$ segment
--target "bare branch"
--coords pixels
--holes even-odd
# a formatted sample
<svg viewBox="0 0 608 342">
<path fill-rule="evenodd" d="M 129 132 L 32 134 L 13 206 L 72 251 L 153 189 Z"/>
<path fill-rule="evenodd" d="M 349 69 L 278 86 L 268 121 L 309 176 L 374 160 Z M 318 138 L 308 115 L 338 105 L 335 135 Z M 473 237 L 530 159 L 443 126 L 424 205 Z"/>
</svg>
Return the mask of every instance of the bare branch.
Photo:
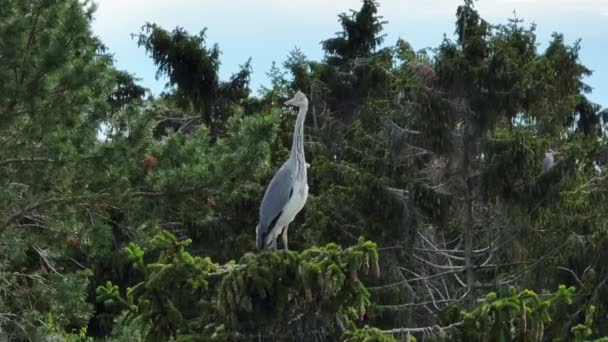
<svg viewBox="0 0 608 342">
<path fill-rule="evenodd" d="M 51 198 L 39 201 L 26 206 L 26 207 L 15 213 L 7 217 L 0 225 L 0 231 L 9 225 L 20 219 L 29 213 L 40 208 L 56 204 L 63 204 L 81 200 L 87 200 L 104 197 L 108 197 L 111 195 L 107 193 L 97 193 L 93 194 L 80 196 L 71 196 L 60 198 Z M 201 186 L 182 190 L 162 192 L 151 192 L 139 191 L 126 193 L 124 196 L 129 197 L 148 197 L 152 198 L 173 195 L 194 193 L 202 190 Z"/>
<path fill-rule="evenodd" d="M 382 330 L 383 333 L 392 334 L 409 334 L 411 335 L 417 333 L 433 332 L 436 331 L 440 332 L 441 331 L 445 332 L 463 326 L 464 322 L 460 321 L 460 322 L 453 323 L 447 326 L 441 327 L 436 325 L 434 326 L 414 328 L 396 328 L 388 330 Z"/>
<path fill-rule="evenodd" d="M 54 160 L 49 158 L 35 157 L 31 157 L 33 158 L 13 158 L 2 160 L 0 162 L 0 167 L 5 166 L 11 164 L 23 163 L 44 162 L 50 163 L 54 162 Z"/>
<path fill-rule="evenodd" d="M 439 269 L 454 270 L 463 270 L 466 268 L 463 266 L 451 266 L 439 265 L 423 259 L 415 255 L 413 255 L 414 258 L 428 265 Z"/>
<path fill-rule="evenodd" d="M 6 218 L 0 225 L 0 230 L 6 228 L 7 226 L 20 219 L 26 214 L 39 208 L 50 205 L 80 200 L 83 199 L 91 199 L 89 198 L 100 196 L 98 193 L 94 195 L 76 196 L 72 196 L 61 198 L 51 198 L 44 200 L 39 201 L 29 205 L 24 208 L 16 213 L 13 214 Z"/>
<path fill-rule="evenodd" d="M 574 271 L 570 269 L 560 266 L 557 267 L 557 268 L 568 272 L 573 275 L 573 276 L 578 283 L 579 285 L 580 283 L 581 287 L 584 287 L 584 285 Z"/>
<path fill-rule="evenodd" d="M 434 300 L 422 302 L 414 302 L 401 304 L 387 305 L 375 305 L 376 308 L 380 309 L 395 310 L 402 309 L 408 307 L 425 306 L 430 304 L 445 303 L 449 303 L 458 302 L 462 300 L 454 299 L 446 299 L 444 300 Z"/>
<path fill-rule="evenodd" d="M 443 277 L 443 276 L 458 273 L 463 271 L 461 270 L 450 270 L 452 271 L 447 271 L 430 275 L 425 277 L 425 276 L 418 275 L 416 278 L 405 279 L 401 281 L 389 284 L 377 286 L 370 287 L 366 287 L 367 290 L 375 291 L 394 287 L 403 285 L 410 282 L 420 281 L 424 281 L 436 278 Z M 404 270 L 412 273 L 414 272 L 402 267 L 400 268 Z"/>
<path fill-rule="evenodd" d="M 65 278 L 65 276 L 64 276 L 56 270 L 46 256 L 47 252 L 42 250 L 42 249 L 35 244 L 34 243 L 33 248 L 38 254 L 44 262 L 53 272 L 57 274 L 63 278 Z"/>
</svg>

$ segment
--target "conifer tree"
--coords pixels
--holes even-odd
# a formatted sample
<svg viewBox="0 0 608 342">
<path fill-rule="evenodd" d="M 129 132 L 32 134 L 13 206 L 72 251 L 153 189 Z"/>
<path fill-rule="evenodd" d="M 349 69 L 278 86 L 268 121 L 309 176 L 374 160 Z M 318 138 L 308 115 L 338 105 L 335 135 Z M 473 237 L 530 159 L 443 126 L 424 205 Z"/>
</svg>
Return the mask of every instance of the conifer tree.
<svg viewBox="0 0 608 342">
<path fill-rule="evenodd" d="M 416 51 L 405 39 L 384 47 L 379 3 L 364 0 L 358 10 L 339 15 L 340 34 L 323 42 L 324 60 L 313 61 L 296 48 L 268 73 L 273 84 L 257 99 L 250 92 L 251 63 L 247 61 L 229 80 L 219 80 L 219 47 L 207 45 L 204 34 L 192 35 L 179 27 L 171 32 L 147 23 L 138 38 L 162 74 L 170 79 L 167 93 L 152 97 L 128 71 L 115 70 L 107 50 L 89 30 L 95 7 L 80 0 L 8 0 L 0 10 L 0 289 L 0 339 L 89 341 L 246 340 L 356 341 L 435 340 L 474 341 L 555 339 L 582 341 L 607 336 L 606 314 L 608 267 L 605 164 L 608 160 L 603 128 L 607 111 L 590 101 L 584 79 L 591 71 L 579 61 L 580 43 L 567 44 L 564 36 L 554 33 L 546 50 L 538 50 L 536 30 L 515 17 L 503 26 L 487 23 L 469 0 L 456 10 L 456 39 L 445 39 L 437 49 Z M 291 251 L 254 251 L 254 229 L 264 187 L 289 150 L 294 118 L 281 104 L 296 88 L 308 93 L 312 114 L 305 125 L 310 194 L 306 207 L 293 223 Z M 540 166 L 545 150 L 559 150 L 554 168 L 541 175 Z"/>
</svg>

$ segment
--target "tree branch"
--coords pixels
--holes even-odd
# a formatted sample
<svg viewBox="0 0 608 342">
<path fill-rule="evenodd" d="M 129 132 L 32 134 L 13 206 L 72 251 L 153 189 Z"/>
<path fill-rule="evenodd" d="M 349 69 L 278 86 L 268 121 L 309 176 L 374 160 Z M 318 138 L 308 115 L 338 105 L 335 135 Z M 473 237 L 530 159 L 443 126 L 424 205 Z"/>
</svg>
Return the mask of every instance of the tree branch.
<svg viewBox="0 0 608 342">
<path fill-rule="evenodd" d="M 26 214 L 39 208 L 51 205 L 76 201 L 101 197 L 108 197 L 111 195 L 107 193 L 100 193 L 96 194 L 79 196 L 73 196 L 61 198 L 51 198 L 39 201 L 28 205 L 19 211 L 9 216 L 0 223 L 0 230 L 6 228 L 7 226 L 20 219 Z M 127 193 L 123 196 L 130 197 L 159 197 L 172 195 L 185 194 L 196 192 L 202 190 L 201 186 L 187 189 L 175 191 L 161 192 L 152 192 L 138 191 Z"/>
<path fill-rule="evenodd" d="M 11 164 L 20 163 L 41 162 L 46 162 L 51 163 L 55 161 L 53 159 L 37 157 L 33 157 L 31 158 L 14 158 L 3 160 L 0 161 L 0 167 Z"/>
<path fill-rule="evenodd" d="M 422 302 L 416 302 L 400 304 L 388 305 L 375 305 L 376 309 L 392 310 L 390 309 L 395 310 L 402 309 L 408 307 L 425 306 L 430 304 L 445 303 L 459 302 L 461 300 L 457 299 L 446 299 L 444 300 L 434 300 Z"/>
<path fill-rule="evenodd" d="M 465 323 L 461 321 L 459 322 L 453 323 L 447 326 L 441 327 L 436 325 L 434 326 L 415 328 L 396 328 L 388 330 L 382 330 L 382 333 L 391 334 L 398 334 L 402 335 L 407 334 L 411 335 L 417 333 L 428 333 L 441 332 L 441 331 L 445 332 L 462 326 Z"/>
<path fill-rule="evenodd" d="M 189 194 L 198 192 L 204 189 L 203 187 L 191 187 L 193 188 L 182 189 L 184 190 L 168 191 L 155 192 L 145 191 L 139 191 L 131 192 L 126 194 L 127 197 L 159 197 L 175 195 Z"/>
<path fill-rule="evenodd" d="M 79 196 L 75 196 L 60 198 L 51 198 L 44 200 L 39 201 L 29 205 L 17 212 L 7 217 L 0 225 L 0 230 L 5 228 L 12 223 L 18 220 L 28 213 L 39 208 L 50 205 L 60 203 L 70 202 L 75 200 L 88 199 L 99 196 L 106 196 L 109 194 L 100 194 Z"/>
</svg>

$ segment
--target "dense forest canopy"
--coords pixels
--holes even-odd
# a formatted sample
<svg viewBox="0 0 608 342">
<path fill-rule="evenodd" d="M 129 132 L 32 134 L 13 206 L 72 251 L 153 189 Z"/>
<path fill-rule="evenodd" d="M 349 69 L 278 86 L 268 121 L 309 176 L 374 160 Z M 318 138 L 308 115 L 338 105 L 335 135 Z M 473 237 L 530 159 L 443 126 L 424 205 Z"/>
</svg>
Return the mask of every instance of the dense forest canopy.
<svg viewBox="0 0 608 342">
<path fill-rule="evenodd" d="M 415 50 L 404 37 L 394 42 L 385 41 L 380 3 L 363 0 L 360 8 L 337 15 L 342 29 L 322 42 L 323 60 L 311 60 L 296 48 L 267 73 L 272 84 L 255 97 L 250 91 L 251 61 L 245 54 L 239 71 L 227 79 L 219 79 L 221 43 L 209 43 L 204 26 L 198 34 L 145 22 L 135 38 L 168 81 L 165 93 L 152 97 L 127 70 L 117 70 L 105 45 L 90 32 L 95 6 L 87 0 L 5 0 L 0 13 L 0 336 L 9 341 L 338 341 L 483 341 L 608 340 L 608 284 L 607 145 L 605 127 L 608 111 L 587 98 L 592 90 L 583 80 L 592 73 L 579 59 L 580 41 L 569 45 L 560 33 L 553 34 L 546 49 L 539 49 L 535 27 L 515 18 L 502 23 L 486 22 L 472 0 L 467 0 L 455 9 L 455 36 L 432 49 Z M 293 110 L 281 105 L 300 89 L 311 103 L 305 126 L 305 147 L 310 197 L 290 228 L 290 250 L 256 251 L 255 229 L 264 188 L 290 151 L 294 120 Z M 553 166 L 543 170 L 543 159 L 548 150 L 556 151 Z"/>
</svg>

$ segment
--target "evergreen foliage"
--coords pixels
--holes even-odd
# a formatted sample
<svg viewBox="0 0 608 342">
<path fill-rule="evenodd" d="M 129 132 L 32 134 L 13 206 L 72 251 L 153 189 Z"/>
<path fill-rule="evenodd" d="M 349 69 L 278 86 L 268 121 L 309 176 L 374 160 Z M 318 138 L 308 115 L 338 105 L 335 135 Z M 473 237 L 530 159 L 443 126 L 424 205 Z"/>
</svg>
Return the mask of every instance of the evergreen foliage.
<svg viewBox="0 0 608 342">
<path fill-rule="evenodd" d="M 272 83 L 257 97 L 250 92 L 251 59 L 227 80 L 219 80 L 220 46 L 207 44 L 205 30 L 193 35 L 179 27 L 171 31 L 152 23 L 144 24 L 137 40 L 169 82 L 165 93 L 152 97 L 128 71 L 117 70 L 107 49 L 89 29 L 96 7 L 86 0 L 6 0 L 0 9 L 0 228 L 0 339 L 14 341 L 211 341 L 257 340 L 346 341 L 479 341 L 606 340 L 608 305 L 608 241 L 605 119 L 608 111 L 589 100 L 590 87 L 583 80 L 592 73 L 579 59 L 582 44 L 555 32 L 544 51 L 539 51 L 536 27 L 516 17 L 498 26 L 485 20 L 470 0 L 456 8 L 455 39 L 446 38 L 437 48 L 417 51 L 404 39 L 385 46 L 380 3 L 363 0 L 360 9 L 338 15 L 341 32 L 323 42 L 324 59 L 313 61 L 296 48 L 267 73 Z M 298 88 L 307 94 L 311 105 L 305 129 L 310 197 L 290 229 L 292 251 L 254 251 L 255 228 L 264 187 L 290 151 L 295 115 L 281 104 Z M 541 174 L 542 159 L 548 149 L 559 151 L 554 168 Z"/>
<path fill-rule="evenodd" d="M 144 250 L 132 243 L 123 249 L 134 269 L 144 273 L 144 280 L 126 289 L 126 293 L 111 282 L 97 288 L 97 300 L 108 306 L 122 306 L 128 313 L 118 324 L 143 329 L 143 337 L 153 340 L 167 340 L 171 338 L 203 340 L 214 339 L 231 339 L 240 336 L 289 336 L 294 340 L 329 339 L 339 338 L 341 332 L 334 321 L 340 319 L 361 319 L 370 303 L 369 294 L 359 279 L 358 274 L 379 273 L 378 256 L 375 244 L 361 239 L 358 244 L 345 250 L 334 244 L 330 244 L 322 248 L 311 248 L 300 253 L 288 251 L 244 255 L 238 263 L 230 262 L 222 266 L 212 262 L 210 258 L 193 256 L 185 250 L 192 240 L 179 241 L 169 231 L 162 231 L 150 241 L 151 248 L 160 250 L 160 254 L 155 262 L 146 263 Z"/>
</svg>

